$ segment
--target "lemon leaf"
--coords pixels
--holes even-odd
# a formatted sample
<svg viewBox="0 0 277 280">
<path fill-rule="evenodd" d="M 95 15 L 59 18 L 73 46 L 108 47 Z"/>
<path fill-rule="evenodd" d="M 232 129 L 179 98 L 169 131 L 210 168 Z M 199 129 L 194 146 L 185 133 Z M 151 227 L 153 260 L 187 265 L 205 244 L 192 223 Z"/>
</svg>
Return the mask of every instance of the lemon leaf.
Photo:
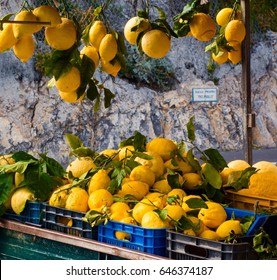
<svg viewBox="0 0 277 280">
<path fill-rule="evenodd" d="M 203 175 L 210 185 L 217 189 L 220 189 L 222 185 L 222 179 L 219 173 L 210 163 L 206 163 L 202 170 Z"/>
<path fill-rule="evenodd" d="M 74 150 L 78 148 L 83 147 L 83 144 L 80 138 L 79 137 L 72 134 L 66 133 L 65 136 L 66 140 L 73 151 Z"/>
<path fill-rule="evenodd" d="M 10 194 L 13 188 L 13 173 L 3 173 L 5 174 L 0 174 L 0 191 L 1 189 L 0 196 L 0 205 L 3 203 L 5 203 L 9 197 Z"/>
<path fill-rule="evenodd" d="M 235 190 L 239 190 L 243 188 L 247 188 L 248 186 L 250 176 L 256 173 L 256 168 L 252 167 L 249 167 L 244 170 L 240 172 L 236 173 L 234 172 L 233 171 L 234 175 L 239 176 L 237 179 L 230 183 L 228 178 L 228 184 L 234 188 Z M 230 175 L 232 175 L 231 173 Z"/>
<path fill-rule="evenodd" d="M 45 155 L 47 154 L 39 154 L 39 155 L 44 161 L 46 165 L 47 170 L 47 174 L 48 173 L 52 176 L 62 177 L 65 176 L 66 172 L 62 166 L 61 166 L 59 162 L 58 162 L 54 159 L 47 156 Z"/>
<path fill-rule="evenodd" d="M 115 94 L 110 91 L 109 89 L 105 88 L 104 89 L 104 104 L 105 108 L 106 108 L 110 107 L 112 99 L 116 98 L 115 97 Z"/>
<path fill-rule="evenodd" d="M 193 143 L 195 140 L 195 133 L 194 120 L 194 116 L 192 117 L 190 117 L 189 121 L 186 126 L 187 127 L 188 139 Z"/>
<path fill-rule="evenodd" d="M 190 207 L 188 208 L 194 209 L 199 208 L 203 208 L 207 209 L 208 207 L 203 199 L 199 198 L 190 198 L 184 202 Z"/>
</svg>

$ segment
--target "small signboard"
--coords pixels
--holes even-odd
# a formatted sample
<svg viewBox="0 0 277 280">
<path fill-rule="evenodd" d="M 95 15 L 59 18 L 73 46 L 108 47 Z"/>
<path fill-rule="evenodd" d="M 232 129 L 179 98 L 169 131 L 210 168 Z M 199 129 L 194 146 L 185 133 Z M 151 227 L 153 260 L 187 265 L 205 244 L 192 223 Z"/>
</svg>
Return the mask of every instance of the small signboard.
<svg viewBox="0 0 277 280">
<path fill-rule="evenodd" d="M 218 102 L 218 89 L 216 88 L 192 88 L 192 102 Z"/>
</svg>

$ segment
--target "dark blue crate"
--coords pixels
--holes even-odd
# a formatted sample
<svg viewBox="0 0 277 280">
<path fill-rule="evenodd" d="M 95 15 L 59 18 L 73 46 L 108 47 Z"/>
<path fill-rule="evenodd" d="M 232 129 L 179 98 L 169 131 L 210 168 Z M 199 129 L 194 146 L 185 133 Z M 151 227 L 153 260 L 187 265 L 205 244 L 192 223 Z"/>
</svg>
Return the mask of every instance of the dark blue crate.
<svg viewBox="0 0 277 280">
<path fill-rule="evenodd" d="M 3 215 L 3 217 L 9 220 L 13 220 L 22 223 L 24 223 L 36 226 L 42 226 L 42 213 L 44 205 L 42 202 L 28 201 L 27 200 L 24 210 L 19 214 L 15 214 L 14 212 L 8 211 Z"/>
<path fill-rule="evenodd" d="M 254 222 L 253 222 L 245 235 L 248 236 L 254 235 L 257 230 L 264 224 L 268 216 L 267 214 L 256 214 Z M 227 219 L 229 219 L 233 216 L 232 215 L 237 219 L 241 219 L 247 216 L 254 216 L 254 212 L 252 211 L 226 207 L 225 210 L 227 214 Z"/>
<path fill-rule="evenodd" d="M 106 224 L 100 224 L 98 227 L 98 241 L 99 241 L 113 245 L 122 247 L 146 253 L 158 255 L 162 256 L 166 256 L 166 229 L 153 229 L 143 228 L 139 226 L 132 225 L 114 221 L 110 221 Z M 120 240 L 115 237 L 115 233 L 118 231 L 128 233 L 130 236 L 130 240 Z"/>
<path fill-rule="evenodd" d="M 43 226 L 44 228 L 76 236 L 90 239 L 97 240 L 98 232 L 98 227 L 93 227 L 88 223 L 82 220 L 86 213 L 66 209 L 58 207 L 50 206 L 49 204 L 45 203 L 43 211 Z"/>
</svg>

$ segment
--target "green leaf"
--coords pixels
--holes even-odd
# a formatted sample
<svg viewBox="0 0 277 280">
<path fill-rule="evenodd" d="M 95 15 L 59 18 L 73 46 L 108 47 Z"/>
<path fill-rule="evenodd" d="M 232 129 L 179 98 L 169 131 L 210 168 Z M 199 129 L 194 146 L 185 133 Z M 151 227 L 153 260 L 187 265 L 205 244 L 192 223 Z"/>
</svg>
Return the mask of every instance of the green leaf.
<svg viewBox="0 0 277 280">
<path fill-rule="evenodd" d="M 18 151 L 20 152 L 15 152 L 12 156 L 12 157 L 16 162 L 21 161 L 29 161 L 31 163 L 39 160 L 37 160 L 37 159 L 28 153 L 27 153 L 23 151 Z"/>
<path fill-rule="evenodd" d="M 96 154 L 94 151 L 87 147 L 79 147 L 81 148 L 76 148 L 72 153 L 74 156 L 79 157 L 89 157 L 94 158 Z"/>
<path fill-rule="evenodd" d="M 188 207 L 192 209 L 203 208 L 207 209 L 208 207 L 203 199 L 199 198 L 191 198 L 185 201 L 185 202 L 188 206 Z"/>
<path fill-rule="evenodd" d="M 203 168 L 202 171 L 203 175 L 210 185 L 217 189 L 220 189 L 222 186 L 222 179 L 219 173 L 210 163 L 206 163 Z"/>
<path fill-rule="evenodd" d="M 8 199 L 11 192 L 13 188 L 13 182 L 14 174 L 12 173 L 8 173 L 6 174 L 0 174 L 0 204 L 1 204 L 5 203 Z"/>
<path fill-rule="evenodd" d="M 46 156 L 46 154 L 39 154 L 40 157 L 45 161 L 46 165 L 47 173 L 52 176 L 63 177 L 65 176 L 66 172 L 60 163 L 58 162 L 54 159 Z"/>
<path fill-rule="evenodd" d="M 223 157 L 219 152 L 218 150 L 211 148 L 210 148 L 203 151 L 202 151 L 205 156 L 206 156 L 206 160 L 218 171 L 222 171 L 226 166 L 227 168 L 227 163 L 225 159 Z"/>
<path fill-rule="evenodd" d="M 168 174 L 167 177 L 168 184 L 173 188 L 180 188 L 179 178 L 179 174 L 177 173 L 173 174 Z"/>
<path fill-rule="evenodd" d="M 115 94 L 112 93 L 109 89 L 105 88 L 104 89 L 104 107 L 106 108 L 110 107 L 112 99 L 115 98 Z"/>
<path fill-rule="evenodd" d="M 11 14 L 8 14 L 2 17 L 1 19 L 2 21 L 6 21 L 10 19 L 14 14 L 10 13 Z M 0 23 L 0 31 L 4 30 L 3 29 L 3 24 L 5 23 L 1 22 Z"/>
<path fill-rule="evenodd" d="M 99 212 L 95 210 L 89 210 L 82 219 L 85 222 L 89 223 L 92 227 L 97 226 L 103 223 L 106 224 L 108 221 L 108 215 L 105 213 Z"/>
<path fill-rule="evenodd" d="M 240 224 L 243 232 L 245 235 L 249 229 L 255 220 L 255 219 L 254 215 L 249 215 L 244 217 L 240 220 Z"/>
<path fill-rule="evenodd" d="M 156 212 L 163 221 L 166 220 L 168 212 L 167 209 L 161 209 L 163 210 L 159 209 L 155 209 L 155 210 L 152 211 L 155 212 Z"/>
<path fill-rule="evenodd" d="M 200 164 L 198 160 L 194 158 L 196 157 L 194 156 L 193 152 L 193 149 L 192 149 L 188 150 L 188 151 L 186 155 L 186 159 L 188 163 L 192 166 L 195 171 L 201 171 L 201 169 L 202 169 Z"/>
<path fill-rule="evenodd" d="M 65 137 L 68 143 L 72 150 L 74 150 L 78 148 L 83 147 L 83 144 L 80 138 L 72 134 L 67 133 L 66 132 Z"/>
<path fill-rule="evenodd" d="M 247 188 L 248 186 L 249 180 L 251 176 L 257 172 L 255 167 L 249 167 L 242 171 L 234 172 L 233 172 L 229 175 L 227 184 L 230 186 L 232 186 L 235 190 L 239 190 L 243 188 Z"/>
<path fill-rule="evenodd" d="M 188 138 L 192 144 L 195 140 L 195 132 L 194 121 L 194 117 L 192 117 L 189 119 L 189 123 L 188 121 L 187 126 Z"/>
<path fill-rule="evenodd" d="M 94 80 L 91 80 L 88 85 L 87 94 L 87 98 L 91 100 L 92 101 L 93 101 L 98 98 L 100 98 L 100 95 L 97 88 Z"/>
<path fill-rule="evenodd" d="M 37 163 L 37 161 L 34 161 L 32 160 L 28 162 L 22 162 L 20 161 L 13 164 L 8 165 L 10 164 L 0 166 L 0 173 L 3 172 L 8 173 L 12 173 L 17 172 L 22 174 L 23 173 L 24 173 L 30 163 Z"/>
</svg>

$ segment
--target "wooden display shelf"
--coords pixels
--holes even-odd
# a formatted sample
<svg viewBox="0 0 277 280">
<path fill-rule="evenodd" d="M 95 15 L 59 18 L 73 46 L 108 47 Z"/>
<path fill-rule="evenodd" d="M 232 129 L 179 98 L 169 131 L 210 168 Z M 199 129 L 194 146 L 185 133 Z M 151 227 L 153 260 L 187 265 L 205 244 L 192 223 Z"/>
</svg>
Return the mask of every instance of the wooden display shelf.
<svg viewBox="0 0 277 280">
<path fill-rule="evenodd" d="M 146 260 L 163 260 L 168 258 L 155 255 L 148 254 L 141 252 L 120 247 L 88 239 L 70 235 L 20 223 L 2 218 L 0 218 L 0 259 L 60 259 L 77 259 L 84 260 L 89 259 L 100 260 L 107 259 L 111 260 L 115 259 Z"/>
</svg>

